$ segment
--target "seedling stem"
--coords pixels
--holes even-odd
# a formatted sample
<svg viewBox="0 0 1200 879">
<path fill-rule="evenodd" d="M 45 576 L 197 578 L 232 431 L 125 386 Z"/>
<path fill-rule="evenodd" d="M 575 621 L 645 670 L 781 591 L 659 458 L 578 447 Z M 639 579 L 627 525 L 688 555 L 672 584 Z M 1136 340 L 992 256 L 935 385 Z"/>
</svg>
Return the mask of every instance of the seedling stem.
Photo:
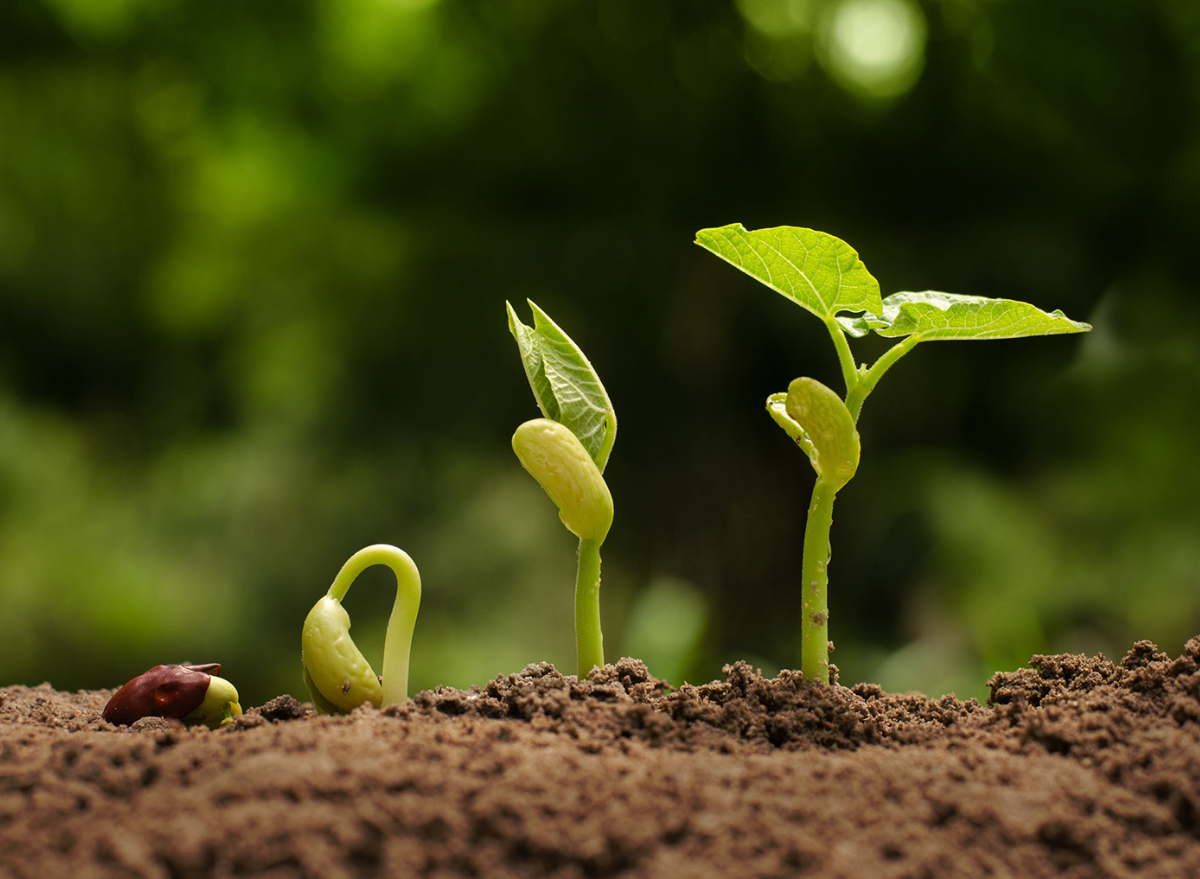
<svg viewBox="0 0 1200 879">
<path fill-rule="evenodd" d="M 802 573 L 804 585 L 802 603 L 802 670 L 806 677 L 816 677 L 827 681 L 829 677 L 828 600 L 827 595 L 831 524 L 836 490 L 821 477 L 815 483 L 804 534 Z"/>
<path fill-rule="evenodd" d="M 600 540 L 582 538 L 579 543 L 578 556 L 578 568 L 575 597 L 576 644 L 579 675 L 583 676 L 593 668 L 604 666 L 603 645 L 600 612 L 600 573 L 601 569 Z"/>
</svg>

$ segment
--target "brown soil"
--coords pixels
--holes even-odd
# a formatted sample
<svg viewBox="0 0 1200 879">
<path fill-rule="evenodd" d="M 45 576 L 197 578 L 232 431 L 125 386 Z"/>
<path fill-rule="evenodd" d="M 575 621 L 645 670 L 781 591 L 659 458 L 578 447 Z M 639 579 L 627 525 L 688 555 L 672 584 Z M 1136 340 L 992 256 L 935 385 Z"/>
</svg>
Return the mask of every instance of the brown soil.
<svg viewBox="0 0 1200 879">
<path fill-rule="evenodd" d="M 1119 663 L 1078 656 L 1033 657 L 1033 668 L 993 677 L 990 705 L 886 694 L 874 685 L 807 687 L 790 671 L 767 681 L 742 663 L 727 669 L 727 681 L 669 691 L 633 659 L 605 667 L 583 683 L 540 664 L 477 689 L 425 691 L 404 707 L 322 719 L 289 697 L 279 697 L 218 732 L 183 728 L 177 721 L 141 720 L 131 728 L 114 728 L 99 717 L 110 691 L 59 693 L 49 687 L 0 689 L 0 876 L 9 877 L 513 877 L 977 877 L 1200 877 L 1200 637 L 1175 661 L 1142 641 Z"/>
</svg>

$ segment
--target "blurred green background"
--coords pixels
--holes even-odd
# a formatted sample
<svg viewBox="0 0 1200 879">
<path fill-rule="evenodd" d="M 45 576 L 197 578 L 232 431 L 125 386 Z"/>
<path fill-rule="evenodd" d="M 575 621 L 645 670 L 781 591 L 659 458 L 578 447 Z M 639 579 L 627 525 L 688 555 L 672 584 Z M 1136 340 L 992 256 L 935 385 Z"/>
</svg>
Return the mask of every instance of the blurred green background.
<svg viewBox="0 0 1200 879">
<path fill-rule="evenodd" d="M 420 565 L 426 590 L 414 644 L 412 687 L 473 684 L 545 659 L 573 672 L 574 540 L 508 448 L 512 429 L 536 413 L 502 309 L 532 296 L 589 352 L 617 406 L 621 429 L 607 473 L 618 511 L 605 551 L 604 612 L 608 655 L 637 654 L 670 680 L 708 681 L 738 657 L 771 671 L 798 663 L 800 534 L 813 476 L 808 464 L 762 410 L 765 397 L 804 373 L 839 386 L 837 362 L 820 322 L 691 244 L 696 229 L 725 223 L 810 225 L 848 240 L 888 292 L 930 288 L 1027 300 L 1096 324 L 1088 337 L 923 345 L 888 376 L 862 413 L 863 466 L 839 498 L 833 541 L 831 628 L 844 683 L 872 679 L 891 689 L 981 695 L 989 672 L 1021 666 L 1033 652 L 1122 652 L 1142 637 L 1175 654 L 1200 627 L 1199 414 L 1200 5 L 1191 0 L 1036 2 L 1029 0 L 261 0 L 6 0 L 0 4 L 0 684 L 51 682 L 61 688 L 115 686 L 159 661 L 221 661 L 249 705 L 301 688 L 299 625 L 348 555 L 373 541 L 402 545 Z M 392 591 L 385 572 L 371 571 L 347 598 L 359 642 L 377 662 Z M 886 343 L 866 340 L 855 350 L 871 360 Z"/>
</svg>

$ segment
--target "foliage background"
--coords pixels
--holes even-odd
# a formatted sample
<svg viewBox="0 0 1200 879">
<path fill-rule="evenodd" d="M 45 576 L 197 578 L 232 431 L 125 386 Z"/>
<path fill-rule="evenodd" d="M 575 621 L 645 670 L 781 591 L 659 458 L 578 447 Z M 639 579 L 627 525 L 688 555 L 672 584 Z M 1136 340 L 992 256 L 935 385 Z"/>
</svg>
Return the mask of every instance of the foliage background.
<svg viewBox="0 0 1200 879">
<path fill-rule="evenodd" d="M 863 411 L 863 467 L 838 500 L 831 619 L 844 681 L 875 680 L 892 689 L 981 695 L 987 675 L 1047 651 L 1123 652 L 1138 637 L 1176 652 L 1200 627 L 1200 476 L 1195 457 L 1200 379 L 1196 203 L 1200 190 L 1200 7 L 1191 0 L 1034 3 L 1014 0 L 302 0 L 246 4 L 229 0 L 8 0 L 0 5 L 0 682 L 110 687 L 161 661 L 222 661 L 250 705 L 285 691 L 301 694 L 297 638 L 304 615 L 354 549 L 380 540 L 405 546 L 421 566 L 426 590 L 414 646 L 413 686 L 469 685 L 544 658 L 571 669 L 573 541 L 507 447 L 512 429 L 535 412 L 503 315 L 503 301 L 533 297 L 578 340 L 601 372 L 622 421 L 608 475 L 618 513 L 606 550 L 604 607 L 608 653 L 641 655 L 671 680 L 707 681 L 737 657 L 771 670 L 797 663 L 800 533 L 810 468 L 762 411 L 763 399 L 803 373 L 837 386 L 837 362 L 818 322 L 691 244 L 696 229 L 725 223 L 810 225 L 850 241 L 888 292 L 930 288 L 1024 299 L 1096 324 L 1089 337 L 923 346 L 892 373 Z M 360 645 L 377 657 L 390 596 L 386 576 L 372 572 L 348 599 Z"/>
</svg>

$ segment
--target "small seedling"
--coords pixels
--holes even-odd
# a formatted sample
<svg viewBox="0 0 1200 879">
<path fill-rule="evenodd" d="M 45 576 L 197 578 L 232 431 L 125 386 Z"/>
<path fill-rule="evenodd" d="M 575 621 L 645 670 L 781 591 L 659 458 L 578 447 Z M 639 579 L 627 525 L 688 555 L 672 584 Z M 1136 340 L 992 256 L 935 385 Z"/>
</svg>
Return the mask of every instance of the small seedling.
<svg viewBox="0 0 1200 879">
<path fill-rule="evenodd" d="M 129 725 L 145 717 L 177 718 L 189 726 L 204 724 L 213 730 L 223 726 L 242 714 L 237 691 L 229 681 L 217 676 L 221 668 L 219 663 L 199 665 L 162 665 L 154 667 L 121 687 L 110 699 L 102 713 L 105 720 L 116 725 Z"/>
<path fill-rule="evenodd" d="M 516 341 L 531 388 L 544 417 L 525 422 L 516 430 L 511 443 L 524 468 L 535 478 L 558 508 L 563 525 L 579 538 L 578 567 L 575 596 L 575 614 L 578 675 L 582 679 L 592 668 L 604 665 L 599 599 L 601 558 L 599 552 L 613 521 L 613 501 L 602 474 L 616 436 L 616 414 L 599 377 L 579 347 L 534 303 L 529 303 L 535 319 L 533 328 L 522 324 L 511 305 L 506 303 L 510 331 Z"/>
<path fill-rule="evenodd" d="M 393 546 L 378 543 L 358 551 L 343 565 L 326 595 L 317 602 L 306 618 L 302 632 L 302 661 L 304 682 L 319 714 L 344 714 L 367 702 L 377 707 L 406 702 L 411 642 L 421 596 L 420 575 L 409 554 Z M 350 617 L 341 602 L 354 580 L 365 570 L 375 565 L 385 565 L 394 572 L 397 582 L 397 594 L 386 630 L 382 678 L 377 676 L 350 637 Z"/>
<path fill-rule="evenodd" d="M 697 243 L 822 319 L 833 341 L 846 385 L 845 399 L 812 378 L 796 378 L 785 393 L 771 394 L 766 403 L 768 413 L 808 456 L 817 476 L 805 528 L 802 568 L 802 673 L 806 678 L 829 683 L 829 659 L 827 587 L 833 502 L 838 491 L 855 475 L 859 461 L 860 444 L 856 424 L 863 403 L 889 368 L 922 341 L 961 339 L 998 339 L 1085 332 L 1092 327 L 1069 319 L 1060 311 L 1048 313 L 1024 302 L 928 291 L 896 293 L 882 300 L 878 284 L 849 245 L 834 236 L 804 228 L 781 227 L 750 231 L 738 224 L 698 231 Z M 901 339 L 872 365 L 856 365 L 846 337 L 862 337 L 873 331 L 884 337 Z"/>
</svg>

